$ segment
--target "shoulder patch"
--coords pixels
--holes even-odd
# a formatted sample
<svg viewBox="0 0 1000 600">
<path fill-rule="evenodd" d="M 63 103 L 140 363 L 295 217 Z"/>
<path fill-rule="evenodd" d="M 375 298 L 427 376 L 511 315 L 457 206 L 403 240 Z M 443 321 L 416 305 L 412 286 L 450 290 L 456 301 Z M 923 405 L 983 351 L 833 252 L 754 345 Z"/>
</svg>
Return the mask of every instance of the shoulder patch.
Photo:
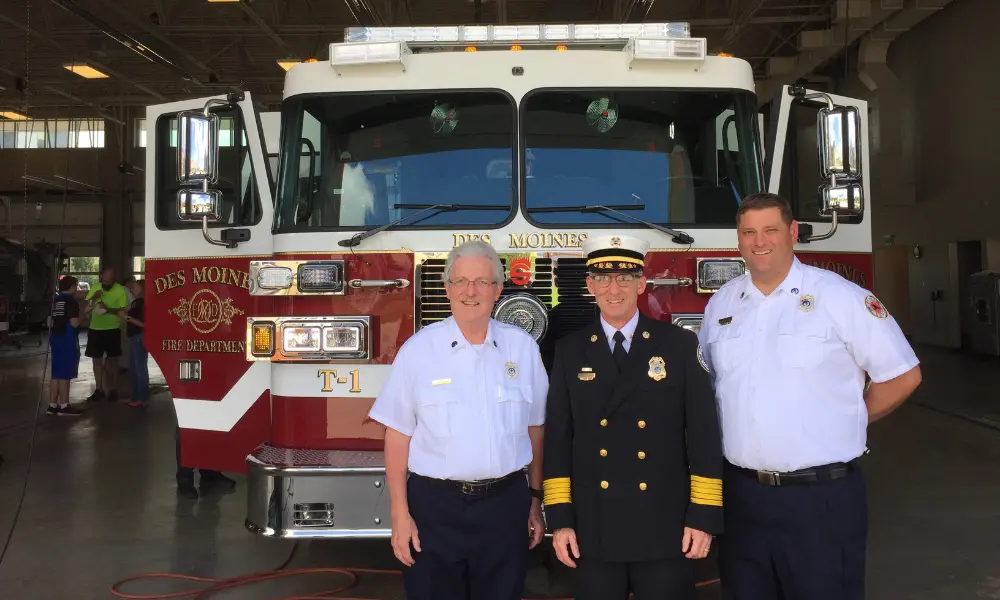
<svg viewBox="0 0 1000 600">
<path fill-rule="evenodd" d="M 873 316 L 880 319 L 884 319 L 888 318 L 889 314 L 887 310 L 881 302 L 872 294 L 867 294 L 864 299 L 865 306 L 869 313 Z"/>
<path fill-rule="evenodd" d="M 699 344 L 697 347 L 696 355 L 699 362 L 705 371 L 710 373 L 710 371 L 706 361 L 704 355 L 703 347 Z"/>
</svg>

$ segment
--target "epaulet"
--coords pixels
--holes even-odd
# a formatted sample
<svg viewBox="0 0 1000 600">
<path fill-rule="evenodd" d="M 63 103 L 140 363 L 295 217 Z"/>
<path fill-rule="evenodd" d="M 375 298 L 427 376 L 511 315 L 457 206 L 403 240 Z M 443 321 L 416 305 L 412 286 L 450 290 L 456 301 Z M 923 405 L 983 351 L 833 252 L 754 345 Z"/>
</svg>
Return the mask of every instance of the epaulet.
<svg viewBox="0 0 1000 600">
<path fill-rule="evenodd" d="M 749 276 L 748 272 L 730 280 L 721 286 L 718 291 L 722 291 L 731 286 L 735 285 L 739 283 L 745 282 Z"/>
</svg>

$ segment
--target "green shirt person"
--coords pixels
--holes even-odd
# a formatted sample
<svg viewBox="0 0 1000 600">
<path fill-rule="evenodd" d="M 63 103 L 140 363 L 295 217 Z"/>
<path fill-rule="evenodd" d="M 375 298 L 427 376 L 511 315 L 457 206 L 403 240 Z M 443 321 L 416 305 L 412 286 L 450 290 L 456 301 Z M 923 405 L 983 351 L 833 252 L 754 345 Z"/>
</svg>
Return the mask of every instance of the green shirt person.
<svg viewBox="0 0 1000 600">
<path fill-rule="evenodd" d="M 85 355 L 92 358 L 94 367 L 96 390 L 87 400 L 91 401 L 106 399 L 112 401 L 117 400 L 118 360 L 122 353 L 122 321 L 120 313 L 128 307 L 128 296 L 124 287 L 114 280 L 114 269 L 107 267 L 101 271 L 100 286 L 95 286 L 87 293 L 88 311 L 91 315 L 87 335 L 87 344 Z"/>
</svg>

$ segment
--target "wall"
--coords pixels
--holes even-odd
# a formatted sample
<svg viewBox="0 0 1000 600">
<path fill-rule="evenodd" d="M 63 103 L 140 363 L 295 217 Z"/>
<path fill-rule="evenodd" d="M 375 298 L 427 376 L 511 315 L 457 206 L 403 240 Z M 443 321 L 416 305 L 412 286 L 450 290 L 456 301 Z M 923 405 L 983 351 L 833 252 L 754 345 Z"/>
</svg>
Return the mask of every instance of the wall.
<svg viewBox="0 0 1000 600">
<path fill-rule="evenodd" d="M 898 37 L 889 48 L 888 64 L 898 79 L 898 89 L 886 91 L 887 102 L 877 93 L 871 93 L 856 76 L 838 81 L 838 92 L 870 101 L 872 127 L 877 129 L 881 115 L 893 110 L 900 126 L 873 131 L 871 214 L 875 247 L 891 235 L 893 244 L 922 247 L 922 259 L 909 259 L 912 325 L 911 333 L 917 341 L 958 348 L 961 340 L 961 312 L 956 242 L 978 240 L 983 243 L 983 267 L 1000 270 L 1000 199 L 993 181 L 1000 170 L 1000 136 L 995 135 L 995 106 L 1000 88 L 1000 79 L 993 76 L 1000 51 L 1000 36 L 996 36 L 996 23 L 1000 22 L 1000 2 L 993 0 L 957 0 Z M 931 300 L 931 289 L 943 290 L 939 300 Z M 897 154 L 892 157 L 878 154 L 884 147 Z M 857 66 L 858 54 L 855 50 L 849 64 Z"/>
</svg>

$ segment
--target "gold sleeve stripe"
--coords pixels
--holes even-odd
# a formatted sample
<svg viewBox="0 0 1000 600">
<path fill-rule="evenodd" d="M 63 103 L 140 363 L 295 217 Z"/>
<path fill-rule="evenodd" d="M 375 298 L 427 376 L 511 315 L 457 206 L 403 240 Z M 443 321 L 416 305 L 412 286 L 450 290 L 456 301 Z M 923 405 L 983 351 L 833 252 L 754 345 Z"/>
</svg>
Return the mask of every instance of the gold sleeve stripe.
<svg viewBox="0 0 1000 600">
<path fill-rule="evenodd" d="M 543 481 L 543 504 L 551 506 L 556 504 L 571 503 L 571 479 L 567 477 L 563 478 L 554 478 Z"/>
<path fill-rule="evenodd" d="M 695 475 L 691 475 L 691 481 L 692 485 L 701 485 L 722 488 L 722 480 L 715 478 L 708 478 L 700 476 Z"/>
<path fill-rule="evenodd" d="M 722 487 L 712 487 L 696 485 L 692 485 L 690 490 L 705 493 L 722 494 Z"/>
<path fill-rule="evenodd" d="M 723 499 L 723 495 L 711 495 L 707 494 L 691 493 L 690 497 L 693 499 L 720 501 Z"/>
<path fill-rule="evenodd" d="M 705 499 L 696 497 L 692 495 L 691 500 L 690 498 L 691 503 L 696 504 L 721 507 L 723 506 L 722 498 L 712 499 Z"/>
</svg>

